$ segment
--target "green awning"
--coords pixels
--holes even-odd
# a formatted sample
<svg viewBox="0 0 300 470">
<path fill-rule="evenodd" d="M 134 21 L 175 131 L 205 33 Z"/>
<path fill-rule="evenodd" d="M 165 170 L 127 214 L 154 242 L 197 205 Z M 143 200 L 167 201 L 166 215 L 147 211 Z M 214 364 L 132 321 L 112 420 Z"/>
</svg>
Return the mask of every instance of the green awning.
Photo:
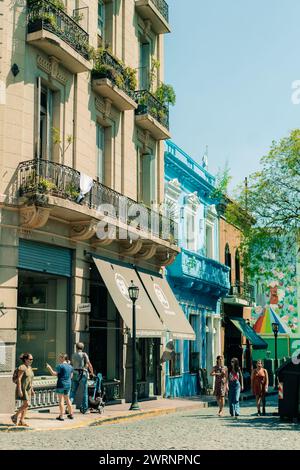
<svg viewBox="0 0 300 470">
<path fill-rule="evenodd" d="M 241 331 L 242 335 L 246 337 L 249 340 L 253 347 L 253 349 L 267 349 L 268 345 L 254 330 L 245 320 L 246 319 L 235 317 L 230 317 L 231 322 Z"/>
</svg>

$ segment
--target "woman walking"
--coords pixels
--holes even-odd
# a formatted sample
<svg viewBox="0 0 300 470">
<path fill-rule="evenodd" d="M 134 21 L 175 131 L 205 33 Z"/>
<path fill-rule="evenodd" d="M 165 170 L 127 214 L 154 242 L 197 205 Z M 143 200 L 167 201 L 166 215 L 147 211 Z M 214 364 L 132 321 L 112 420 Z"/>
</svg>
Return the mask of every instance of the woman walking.
<svg viewBox="0 0 300 470">
<path fill-rule="evenodd" d="M 258 360 L 256 367 L 253 371 L 251 377 L 251 385 L 252 391 L 256 398 L 257 412 L 257 416 L 261 416 L 261 403 L 263 406 L 263 410 L 262 415 L 266 415 L 265 404 L 265 396 L 268 389 L 269 383 L 269 379 L 267 370 L 263 368 L 263 364 L 262 360 Z"/>
<path fill-rule="evenodd" d="M 12 421 L 15 425 L 20 426 L 29 427 L 25 420 L 26 413 L 30 405 L 31 401 L 31 396 L 34 395 L 33 384 L 34 372 L 33 374 L 32 365 L 33 357 L 30 353 L 26 352 L 20 356 L 20 360 L 22 361 L 22 365 L 19 366 L 17 371 L 16 386 L 16 399 L 22 400 L 22 404 L 15 414 L 10 417 Z"/>
<path fill-rule="evenodd" d="M 229 392 L 228 396 L 229 402 L 229 409 L 231 416 L 237 418 L 240 414 L 240 405 L 239 407 L 240 392 L 243 391 L 243 376 L 241 370 L 239 366 L 239 362 L 237 358 L 233 358 L 231 361 L 231 366 L 229 374 Z"/>
<path fill-rule="evenodd" d="M 223 417 L 223 410 L 225 402 L 225 396 L 227 391 L 228 385 L 228 372 L 227 367 L 224 366 L 224 360 L 223 356 L 217 356 L 216 364 L 213 368 L 210 375 L 215 377 L 214 396 L 215 394 L 219 407 L 218 415 Z"/>
<path fill-rule="evenodd" d="M 58 396 L 59 402 L 59 410 L 60 414 L 56 419 L 60 421 L 64 421 L 64 402 L 66 402 L 68 412 L 67 417 L 70 419 L 74 419 L 73 414 L 72 405 L 69 396 L 71 388 L 71 381 L 73 373 L 73 367 L 69 364 L 68 354 L 60 354 L 58 359 L 59 363 L 56 367 L 55 372 L 49 364 L 46 364 L 46 366 L 49 371 L 53 376 L 57 376 L 57 381 L 56 392 Z"/>
</svg>

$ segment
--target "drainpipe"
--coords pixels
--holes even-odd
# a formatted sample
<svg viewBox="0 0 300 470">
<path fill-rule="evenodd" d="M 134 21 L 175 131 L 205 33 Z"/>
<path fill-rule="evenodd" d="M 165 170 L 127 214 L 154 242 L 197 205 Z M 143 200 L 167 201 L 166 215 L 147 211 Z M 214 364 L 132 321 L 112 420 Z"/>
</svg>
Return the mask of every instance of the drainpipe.
<svg viewBox="0 0 300 470">
<path fill-rule="evenodd" d="M 74 88 L 73 93 L 74 93 L 73 100 L 73 142 L 72 163 L 72 167 L 77 170 L 77 157 L 76 159 L 77 153 L 77 114 L 78 102 L 77 104 L 78 98 L 78 89 L 77 91 L 78 83 L 78 79 L 76 74 L 74 74 L 74 79 L 73 84 Z"/>
</svg>

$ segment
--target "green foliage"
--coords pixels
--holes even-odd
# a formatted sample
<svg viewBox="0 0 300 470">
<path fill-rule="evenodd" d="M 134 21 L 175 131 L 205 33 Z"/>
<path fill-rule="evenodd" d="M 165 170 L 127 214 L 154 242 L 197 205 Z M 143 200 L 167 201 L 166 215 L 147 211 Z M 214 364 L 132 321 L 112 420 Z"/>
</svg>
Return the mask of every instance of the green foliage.
<svg viewBox="0 0 300 470">
<path fill-rule="evenodd" d="M 159 87 L 155 91 L 154 95 L 159 102 L 163 105 L 166 106 L 170 105 L 174 106 L 176 102 L 176 94 L 174 89 L 172 85 L 161 83 Z"/>
<path fill-rule="evenodd" d="M 274 141 L 268 154 L 261 159 L 261 170 L 250 176 L 248 186 L 239 191 L 239 199 L 253 215 L 256 221 L 256 227 L 267 228 L 279 234 L 299 233 L 300 227 L 300 130 L 296 129 L 290 133 L 288 137 L 282 139 L 278 142 Z"/>
<path fill-rule="evenodd" d="M 137 88 L 137 70 L 127 66 L 124 70 L 124 75 L 126 83 L 128 83 L 130 90 L 135 91 Z"/>
<path fill-rule="evenodd" d="M 80 192 L 78 186 L 74 183 L 69 183 L 66 187 L 66 194 L 70 200 L 76 200 L 80 194 Z"/>
<path fill-rule="evenodd" d="M 74 140 L 72 135 L 67 135 L 66 140 L 67 145 L 64 145 L 60 135 L 60 130 L 57 128 L 53 127 L 52 130 L 52 140 L 54 145 L 58 145 L 61 158 L 64 159 L 65 154 L 68 149 L 73 142 Z"/>
<path fill-rule="evenodd" d="M 228 221 L 241 228 L 243 236 L 241 248 L 244 266 L 246 273 L 253 278 L 259 265 L 262 261 L 262 257 L 267 252 L 279 253 L 283 251 L 283 246 L 292 248 L 295 244 L 300 232 L 300 129 L 292 130 L 288 137 L 282 139 L 278 142 L 273 141 L 270 151 L 261 160 L 261 169 L 250 176 L 247 185 L 237 187 L 235 203 L 228 202 L 225 214 Z"/>
<path fill-rule="evenodd" d="M 116 63 L 116 67 L 110 64 L 105 64 L 104 54 L 105 50 L 101 48 L 96 51 L 95 56 L 95 61 L 93 71 L 101 74 L 114 81 L 115 84 L 120 88 L 125 90 L 128 89 L 131 91 L 136 91 L 137 86 L 136 70 L 128 66 L 125 66 L 125 64 L 114 56 L 109 52 L 112 57 Z"/>
<path fill-rule="evenodd" d="M 48 192 L 52 190 L 56 189 L 56 185 L 50 179 L 44 178 L 39 178 L 38 184 L 37 187 L 38 191 L 43 193 L 44 192 Z"/>
<path fill-rule="evenodd" d="M 220 201 L 228 194 L 228 190 L 229 184 L 232 179 L 232 177 L 230 174 L 230 169 L 228 165 L 228 163 L 226 163 L 224 168 L 223 170 L 219 169 L 217 174 L 216 177 L 216 181 L 214 189 L 211 193 L 210 195 L 210 199 L 214 201 Z"/>
<path fill-rule="evenodd" d="M 160 61 L 158 60 L 153 56 L 151 58 L 151 66 L 149 76 L 149 90 L 147 91 L 152 91 L 154 87 L 154 84 L 158 77 L 158 74 L 160 66 Z"/>
</svg>

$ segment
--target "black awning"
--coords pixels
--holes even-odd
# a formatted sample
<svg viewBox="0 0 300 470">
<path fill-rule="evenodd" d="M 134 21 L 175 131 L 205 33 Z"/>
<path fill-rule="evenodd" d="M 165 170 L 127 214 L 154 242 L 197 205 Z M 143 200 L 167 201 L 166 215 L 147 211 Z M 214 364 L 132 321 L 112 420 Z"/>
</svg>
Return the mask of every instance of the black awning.
<svg viewBox="0 0 300 470">
<path fill-rule="evenodd" d="M 268 345 L 243 318 L 235 317 L 229 317 L 229 318 L 234 325 L 241 331 L 242 335 L 246 337 L 251 343 L 253 347 L 253 349 L 259 350 L 260 349 L 267 349 Z"/>
</svg>

